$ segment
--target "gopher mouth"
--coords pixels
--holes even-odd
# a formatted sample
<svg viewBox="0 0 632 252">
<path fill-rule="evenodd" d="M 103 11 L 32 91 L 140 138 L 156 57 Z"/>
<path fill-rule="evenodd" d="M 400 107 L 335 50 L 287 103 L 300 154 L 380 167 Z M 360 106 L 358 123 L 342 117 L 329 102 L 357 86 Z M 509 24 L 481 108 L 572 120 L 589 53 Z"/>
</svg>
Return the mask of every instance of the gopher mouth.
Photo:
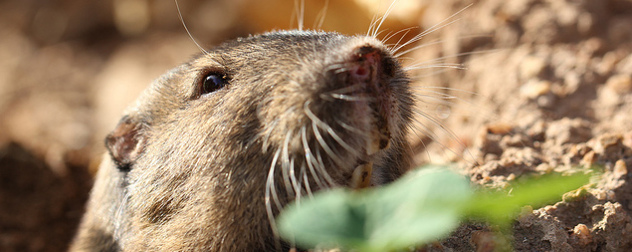
<svg viewBox="0 0 632 252">
<path fill-rule="evenodd" d="M 349 85 L 359 85 L 363 87 L 363 93 L 371 99 L 358 103 L 356 109 L 362 118 L 360 123 L 367 133 L 365 140 L 364 150 L 366 154 L 365 158 L 360 158 L 353 171 L 350 182 L 350 187 L 356 189 L 365 188 L 371 186 L 371 179 L 373 171 L 373 157 L 380 151 L 389 148 L 391 137 L 391 131 L 389 126 L 390 110 L 388 106 L 390 93 L 388 88 L 388 84 L 381 80 L 383 75 L 382 56 L 379 49 L 369 46 L 362 46 L 355 50 L 352 67 L 349 70 Z"/>
</svg>

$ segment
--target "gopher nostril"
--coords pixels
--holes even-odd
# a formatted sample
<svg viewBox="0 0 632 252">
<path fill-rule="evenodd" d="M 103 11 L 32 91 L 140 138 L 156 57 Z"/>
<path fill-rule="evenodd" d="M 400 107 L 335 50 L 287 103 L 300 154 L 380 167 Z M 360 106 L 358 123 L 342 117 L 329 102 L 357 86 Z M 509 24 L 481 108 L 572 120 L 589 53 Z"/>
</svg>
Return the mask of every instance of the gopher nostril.
<svg viewBox="0 0 632 252">
<path fill-rule="evenodd" d="M 355 70 L 354 75 L 355 73 L 356 77 L 366 77 L 368 75 L 369 71 L 369 70 L 363 67 L 359 67 Z"/>
<path fill-rule="evenodd" d="M 354 79 L 360 81 L 364 81 L 371 78 L 372 72 L 378 68 L 378 63 L 380 60 L 380 56 L 378 51 L 374 48 L 360 48 L 356 55 L 355 66 L 351 69 L 350 73 Z"/>
</svg>

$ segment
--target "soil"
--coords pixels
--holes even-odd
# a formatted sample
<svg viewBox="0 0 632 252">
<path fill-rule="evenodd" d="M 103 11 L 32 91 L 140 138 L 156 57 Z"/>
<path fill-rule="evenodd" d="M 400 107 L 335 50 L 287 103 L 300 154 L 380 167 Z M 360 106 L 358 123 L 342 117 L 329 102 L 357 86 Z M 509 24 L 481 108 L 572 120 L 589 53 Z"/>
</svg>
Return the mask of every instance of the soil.
<svg viewBox="0 0 632 252">
<path fill-rule="evenodd" d="M 383 26 L 386 33 L 416 26 L 422 31 L 439 27 L 415 45 L 425 45 L 402 58 L 406 65 L 422 64 L 412 73 L 419 105 L 416 131 L 409 137 L 419 155 L 415 156 L 417 164 L 455 162 L 474 184 L 489 187 L 503 187 L 525 175 L 542 174 L 554 171 L 570 173 L 596 169 L 604 174 L 592 184 L 566 195 L 562 201 L 537 209 L 525 207 L 508 240 L 516 251 L 632 251 L 632 133 L 632 0 L 481 0 L 466 8 L 471 1 L 399 1 L 400 7 Z M 65 251 L 82 213 L 94 173 L 104 151 L 102 139 L 116 123 L 122 111 L 151 80 L 199 51 L 182 27 L 173 2 L 140 0 L 128 1 L 86 1 L 65 0 L 44 4 L 34 1 L 0 1 L 0 144 L 0 251 Z M 266 6 L 257 5 L 258 1 L 179 1 L 180 9 L 190 31 L 204 48 L 223 40 L 267 30 L 291 28 L 292 14 L 287 2 L 270 0 Z M 492 251 L 502 245 L 492 227 L 467 222 L 451 236 L 423 249 L 429 251 Z M 322 29 L 364 34 L 376 7 L 367 7 L 367 1 L 331 1 Z M 316 20 L 322 3 L 307 1 L 306 20 Z M 413 29 L 402 41 L 407 41 L 420 31 Z M 341 17 L 352 15 L 355 23 Z"/>
</svg>

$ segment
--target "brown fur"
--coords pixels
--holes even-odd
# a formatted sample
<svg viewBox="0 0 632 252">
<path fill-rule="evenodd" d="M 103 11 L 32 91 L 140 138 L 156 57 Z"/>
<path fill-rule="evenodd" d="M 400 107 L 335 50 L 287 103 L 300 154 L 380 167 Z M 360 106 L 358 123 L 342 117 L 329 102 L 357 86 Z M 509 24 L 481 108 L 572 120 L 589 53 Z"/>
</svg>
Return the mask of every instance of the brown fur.
<svg viewBox="0 0 632 252">
<path fill-rule="evenodd" d="M 369 37 L 350 37 L 332 33 L 292 31 L 271 33 L 239 39 L 223 44 L 162 76 L 128 109 L 119 125 L 105 140 L 111 154 L 101 165 L 86 213 L 71 251 L 267 251 L 280 249 L 266 210 L 266 183 L 270 169 L 274 168 L 274 188 L 282 206 L 298 197 L 289 175 L 298 177 L 301 194 L 318 190 L 332 185 L 326 184 L 322 172 L 310 173 L 308 162 L 316 166 L 318 157 L 335 185 L 346 186 L 357 162 L 374 162 L 372 183 L 377 184 L 388 182 L 400 176 L 410 166 L 410 148 L 404 139 L 410 119 L 411 98 L 407 78 L 396 61 L 379 41 Z M 326 94 L 348 86 L 350 67 L 362 64 L 366 53 L 376 53 L 379 62 L 372 79 L 382 84 L 376 90 L 364 90 L 372 100 L 367 102 L 333 99 Z M 200 86 L 208 72 L 224 74 L 228 81 L 224 88 L 202 96 Z M 376 123 L 383 136 L 388 136 L 389 144 L 380 144 L 381 150 L 371 156 L 366 154 L 367 139 L 375 139 Z M 312 127 L 316 124 L 306 111 L 306 107 L 348 146 L 344 146 L 325 128 L 317 128 L 326 147 L 318 139 Z M 275 215 L 280 212 L 271 198 L 269 202 Z M 336 156 L 332 158 L 326 148 L 331 149 Z M 342 125 L 353 126 L 354 131 Z"/>
</svg>

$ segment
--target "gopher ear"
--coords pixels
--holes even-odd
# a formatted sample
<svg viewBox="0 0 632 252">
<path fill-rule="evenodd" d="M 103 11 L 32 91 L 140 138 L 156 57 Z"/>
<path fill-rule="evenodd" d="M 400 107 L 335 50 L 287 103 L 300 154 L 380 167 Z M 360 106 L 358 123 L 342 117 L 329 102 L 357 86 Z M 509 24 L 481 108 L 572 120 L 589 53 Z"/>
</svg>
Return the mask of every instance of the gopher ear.
<svg viewBox="0 0 632 252">
<path fill-rule="evenodd" d="M 129 171 L 134 163 L 144 150 L 146 142 L 145 132 L 142 130 L 143 126 L 140 122 L 137 122 L 130 117 L 124 116 L 113 131 L 106 137 L 105 142 L 107 148 L 113 160 L 121 171 Z"/>
</svg>

